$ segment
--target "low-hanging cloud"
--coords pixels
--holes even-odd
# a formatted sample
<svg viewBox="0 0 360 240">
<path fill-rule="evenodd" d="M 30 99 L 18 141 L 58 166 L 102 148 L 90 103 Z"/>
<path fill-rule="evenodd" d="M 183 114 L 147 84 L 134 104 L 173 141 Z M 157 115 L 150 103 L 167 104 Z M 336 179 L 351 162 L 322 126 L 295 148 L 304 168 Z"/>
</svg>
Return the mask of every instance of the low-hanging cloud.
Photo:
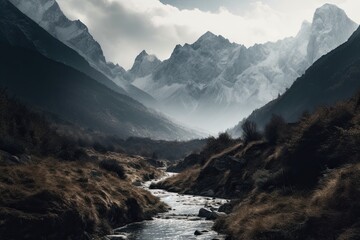
<svg viewBox="0 0 360 240">
<path fill-rule="evenodd" d="M 315 9 L 327 1 L 317 0 L 290 1 L 286 0 L 250 1 L 245 10 L 238 14 L 219 4 L 218 11 L 205 11 L 197 8 L 191 9 L 181 9 L 168 4 L 164 4 L 158 0 L 57 0 L 66 15 L 72 19 L 79 19 L 85 23 L 94 37 L 102 46 L 105 54 L 108 59 L 121 65 L 126 68 L 131 67 L 135 57 L 144 49 L 162 59 L 168 58 L 176 44 L 193 43 L 198 37 L 207 31 L 222 35 L 232 41 L 249 46 L 258 43 L 277 40 L 289 36 L 295 35 L 299 29 L 302 21 L 306 19 L 310 20 Z M 359 0 L 339 0 L 334 2 L 347 11 L 356 7 L 360 8 Z M 291 5 L 285 2 L 291 2 Z"/>
</svg>

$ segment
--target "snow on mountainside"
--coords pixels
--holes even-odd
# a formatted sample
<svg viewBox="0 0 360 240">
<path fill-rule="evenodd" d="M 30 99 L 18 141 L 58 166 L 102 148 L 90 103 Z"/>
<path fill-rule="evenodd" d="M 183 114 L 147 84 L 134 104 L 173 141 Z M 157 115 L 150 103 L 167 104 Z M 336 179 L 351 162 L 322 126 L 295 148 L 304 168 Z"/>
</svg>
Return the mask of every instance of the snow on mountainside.
<svg viewBox="0 0 360 240">
<path fill-rule="evenodd" d="M 149 55 L 144 49 L 136 58 L 134 64 L 130 70 L 128 72 L 130 78 L 137 77 L 143 77 L 149 75 L 155 68 L 161 64 L 161 61 L 154 55 Z"/>
<path fill-rule="evenodd" d="M 358 25 L 348 18 L 344 10 L 340 9 L 334 5 L 326 4 L 318 9 L 316 11 L 314 15 L 310 38 L 308 47 L 307 52 L 309 57 L 309 61 L 314 62 L 334 48 L 334 46 L 338 46 L 348 40 L 349 36 L 356 30 L 357 26 Z"/>
<path fill-rule="evenodd" d="M 161 109 L 166 113 L 182 122 L 193 126 L 205 128 L 214 131 L 220 131 L 234 124 L 254 110 L 280 95 L 319 58 L 346 41 L 357 28 L 357 24 L 350 20 L 343 10 L 334 5 L 326 4 L 315 11 L 312 23 L 304 21 L 298 34 L 294 37 L 288 38 L 275 42 L 270 42 L 263 44 L 257 44 L 249 48 L 230 42 L 221 36 L 217 36 L 209 32 L 200 37 L 195 43 L 176 46 L 170 58 L 154 68 L 152 73 L 147 76 L 139 76 L 133 81 L 134 85 L 149 93 L 162 104 Z"/>
<path fill-rule="evenodd" d="M 67 18 L 64 14 L 55 0 L 10 0 L 18 9 L 37 23 L 43 28 L 56 38 L 64 43 L 76 51 L 86 59 L 90 64 L 90 65 L 104 74 L 127 92 L 129 96 L 143 103 L 153 105 L 154 103 L 154 99 L 146 93 L 131 84 L 123 78 L 126 71 L 117 64 L 107 62 L 100 45 L 92 36 L 89 32 L 87 27 L 80 20 L 72 21 Z"/>
</svg>

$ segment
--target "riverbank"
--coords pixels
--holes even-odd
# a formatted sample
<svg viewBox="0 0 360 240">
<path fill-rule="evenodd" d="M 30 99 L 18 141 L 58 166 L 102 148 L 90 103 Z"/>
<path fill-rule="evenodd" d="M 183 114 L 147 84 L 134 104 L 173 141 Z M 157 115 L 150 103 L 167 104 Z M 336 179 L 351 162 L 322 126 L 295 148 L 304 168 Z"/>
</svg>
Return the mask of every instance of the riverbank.
<svg viewBox="0 0 360 240">
<path fill-rule="evenodd" d="M 158 213 L 167 210 L 167 206 L 149 192 L 133 185 L 132 181 L 136 180 L 141 181 L 160 176 L 161 172 L 152 167 L 139 157 L 116 156 L 112 155 L 102 155 L 101 159 L 99 155 L 91 161 L 79 161 L 73 162 L 59 161 L 55 159 L 38 159 L 33 157 L 31 161 L 25 164 L 7 165 L 1 164 L 0 169 L 0 233 L 1 239 L 43 239 L 58 240 L 69 239 L 73 240 L 92 239 L 99 239 L 103 236 L 111 233 L 112 229 L 129 223 L 150 219 Z"/>
<path fill-rule="evenodd" d="M 359 160 L 360 146 L 360 94 L 352 99 L 328 108 L 320 108 L 311 115 L 305 114 L 298 123 L 286 124 L 275 116 L 266 128 L 264 138 L 253 128 L 252 134 L 257 138 L 236 143 L 206 158 L 203 152 L 194 159 L 206 159 L 202 161 L 195 161 L 194 166 L 187 162 L 187 169 L 175 176 L 158 183 L 154 187 L 160 188 L 181 193 L 204 195 L 214 197 L 226 197 L 234 199 L 231 204 L 227 204 L 223 209 L 228 215 L 217 220 L 215 224 L 215 230 L 228 234 L 232 239 L 251 240 L 276 239 L 285 240 L 299 239 L 310 240 L 314 239 L 323 240 L 331 239 L 344 240 L 352 240 L 359 239 L 360 233 L 360 180 L 360 164 Z"/>
<path fill-rule="evenodd" d="M 225 239 L 225 235 L 219 234 L 212 229 L 214 222 L 198 216 L 200 209 L 205 207 L 213 209 L 217 209 L 228 200 L 205 197 L 179 194 L 157 189 L 148 189 L 153 181 L 148 181 L 143 186 L 144 189 L 149 191 L 170 207 L 170 210 L 166 212 L 158 214 L 153 220 L 140 222 L 127 225 L 121 228 L 115 229 L 113 237 L 118 236 L 126 236 L 126 239 L 132 240 L 139 239 L 164 240 L 183 239 L 201 239 L 203 240 L 216 239 L 220 240 Z M 166 178 L 174 174 L 168 174 Z"/>
</svg>

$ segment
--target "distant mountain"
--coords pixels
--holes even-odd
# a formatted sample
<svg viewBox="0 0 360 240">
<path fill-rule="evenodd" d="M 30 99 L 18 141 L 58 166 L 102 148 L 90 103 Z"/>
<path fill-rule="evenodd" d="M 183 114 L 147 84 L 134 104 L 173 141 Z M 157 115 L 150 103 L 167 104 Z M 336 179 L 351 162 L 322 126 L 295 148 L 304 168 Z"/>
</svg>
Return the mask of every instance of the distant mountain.
<svg viewBox="0 0 360 240">
<path fill-rule="evenodd" d="M 291 87 L 283 95 L 267 104 L 263 107 L 253 112 L 247 119 L 255 121 L 261 128 L 267 123 L 273 114 L 281 115 L 286 121 L 291 122 L 297 121 L 304 111 L 312 111 L 318 107 L 324 105 L 330 105 L 340 100 L 349 98 L 355 93 L 360 90 L 360 28 L 358 28 L 346 43 L 345 43 L 326 55 L 322 57 L 317 61 L 306 71 L 304 75 L 297 79 Z M 234 135 L 238 135 L 241 133 L 240 124 L 230 131 Z"/>
<path fill-rule="evenodd" d="M 154 55 L 149 55 L 144 49 L 136 58 L 134 63 L 132 67 L 128 72 L 129 76 L 131 79 L 144 77 L 152 73 L 153 70 L 161 64 L 161 61 Z"/>
<path fill-rule="evenodd" d="M 154 68 L 153 72 L 147 76 L 141 76 L 134 80 L 134 85 L 149 93 L 162 104 L 161 109 L 166 113 L 185 123 L 215 131 L 222 129 L 234 123 L 235 119 L 243 118 L 254 109 L 263 105 L 285 91 L 293 83 L 295 79 L 301 76 L 309 66 L 320 57 L 346 41 L 357 28 L 357 24 L 348 18 L 344 11 L 334 5 L 326 4 L 315 11 L 312 23 L 304 22 L 297 36 L 274 42 L 270 42 L 263 44 L 257 44 L 248 48 L 242 45 L 231 43 L 226 39 L 208 32 L 199 38 L 195 43 L 176 46 L 170 58 Z"/>
<path fill-rule="evenodd" d="M 7 89 L 10 94 L 14 95 L 20 100 L 30 105 L 55 114 L 66 120 L 85 128 L 89 128 L 109 134 L 113 134 L 122 137 L 134 136 L 149 137 L 157 139 L 184 139 L 193 137 L 198 135 L 186 129 L 179 126 L 127 96 L 120 94 L 121 88 L 114 91 L 103 85 L 111 87 L 113 83 L 88 65 L 86 61 L 74 51 L 50 35 L 6 0 L 0 0 L 0 86 Z M 99 81 L 96 81 L 88 76 L 92 76 Z M 69 65 L 75 66 L 76 69 L 69 67 Z M 104 83 L 98 83 L 101 79 Z"/>
<path fill-rule="evenodd" d="M 12 3 L 21 11 L 37 23 L 54 37 L 76 51 L 89 62 L 91 66 L 99 71 L 114 82 L 124 90 L 127 95 L 150 106 L 153 106 L 155 101 L 151 96 L 134 86 L 123 78 L 126 71 L 118 65 L 106 61 L 100 45 L 92 36 L 89 32 L 87 27 L 80 20 L 72 21 L 67 18 L 64 14 L 55 0 L 8 0 Z"/>
</svg>

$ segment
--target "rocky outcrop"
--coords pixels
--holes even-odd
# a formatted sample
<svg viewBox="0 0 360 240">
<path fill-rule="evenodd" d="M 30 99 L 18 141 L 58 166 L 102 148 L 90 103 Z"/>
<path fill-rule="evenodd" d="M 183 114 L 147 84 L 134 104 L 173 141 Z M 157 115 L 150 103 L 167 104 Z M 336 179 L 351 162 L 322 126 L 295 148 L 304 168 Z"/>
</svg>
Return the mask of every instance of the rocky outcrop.
<svg viewBox="0 0 360 240">
<path fill-rule="evenodd" d="M 221 217 L 225 217 L 227 214 L 223 212 L 221 212 L 210 210 L 205 208 L 201 208 L 199 211 L 199 212 L 198 216 L 206 219 L 207 220 L 215 220 Z"/>
</svg>

